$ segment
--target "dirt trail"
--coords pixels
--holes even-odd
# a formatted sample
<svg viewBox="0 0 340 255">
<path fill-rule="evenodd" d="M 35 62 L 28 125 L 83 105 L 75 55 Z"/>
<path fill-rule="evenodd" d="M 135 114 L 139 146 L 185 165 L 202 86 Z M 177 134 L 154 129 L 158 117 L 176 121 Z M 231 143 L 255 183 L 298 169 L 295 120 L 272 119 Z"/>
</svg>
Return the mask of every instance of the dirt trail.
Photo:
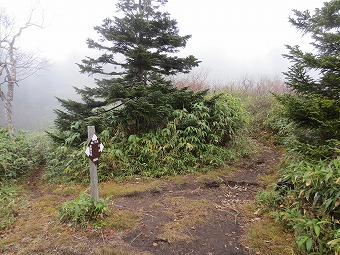
<svg viewBox="0 0 340 255">
<path fill-rule="evenodd" d="M 24 187 L 31 195 L 28 204 L 28 209 L 24 209 L 17 221 L 6 233 L 0 233 L 4 241 L 0 241 L 0 254 L 105 254 L 140 255 L 144 254 L 161 255 L 183 255 L 187 254 L 204 255 L 251 255 L 250 251 L 242 244 L 241 237 L 246 229 L 253 219 L 245 215 L 245 207 L 249 202 L 254 200 L 255 195 L 262 188 L 257 178 L 276 166 L 280 160 L 280 152 L 266 146 L 260 156 L 251 158 L 236 166 L 237 170 L 234 175 L 219 174 L 212 177 L 209 174 L 205 176 L 191 175 L 181 178 L 181 182 L 170 180 L 162 180 L 159 185 L 145 191 L 115 198 L 110 206 L 114 212 L 132 212 L 139 215 L 140 219 L 138 226 L 131 229 L 120 230 L 100 229 L 73 230 L 67 226 L 60 224 L 58 220 L 58 206 L 71 197 L 62 192 L 53 191 L 56 187 L 46 185 L 41 181 L 42 171 L 37 171 L 30 176 L 27 183 Z"/>
<path fill-rule="evenodd" d="M 280 159 L 280 153 L 270 148 L 266 148 L 260 157 L 252 159 L 238 166 L 238 171 L 232 176 L 219 176 L 217 180 L 208 178 L 204 180 L 191 179 L 187 182 L 180 185 L 175 185 L 167 184 L 159 189 L 162 190 L 154 194 L 145 193 L 132 197 L 124 197 L 117 200 L 116 206 L 129 210 L 142 212 L 143 218 L 140 227 L 124 236 L 124 240 L 139 250 L 148 251 L 156 255 L 172 254 L 221 255 L 243 255 L 250 254 L 246 247 L 241 244 L 240 238 L 244 230 L 251 220 L 243 215 L 244 205 L 253 200 L 255 195 L 261 188 L 257 178 L 277 165 Z M 189 225 L 184 227 L 182 234 L 187 235 L 192 238 L 188 241 L 172 241 L 165 238 L 160 238 L 164 232 L 164 225 L 177 220 L 176 212 L 176 208 L 169 208 L 169 198 L 187 198 L 191 200 L 205 200 L 211 202 L 213 206 L 209 208 L 209 212 L 204 221 L 194 226 Z M 156 200 L 160 205 L 153 206 Z M 170 210 L 172 214 L 167 213 Z"/>
</svg>

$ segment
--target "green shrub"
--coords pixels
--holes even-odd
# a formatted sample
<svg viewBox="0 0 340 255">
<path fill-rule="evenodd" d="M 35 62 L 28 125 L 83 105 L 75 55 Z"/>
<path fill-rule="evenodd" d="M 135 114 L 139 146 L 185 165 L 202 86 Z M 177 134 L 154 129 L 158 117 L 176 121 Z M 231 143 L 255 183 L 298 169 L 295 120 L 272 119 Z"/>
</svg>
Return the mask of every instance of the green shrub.
<svg viewBox="0 0 340 255">
<path fill-rule="evenodd" d="M 256 197 L 256 203 L 261 206 L 262 210 L 268 212 L 279 209 L 282 204 L 284 198 L 280 191 L 274 190 L 266 190 L 259 192 Z"/>
<path fill-rule="evenodd" d="M 0 137 L 1 135 L 0 144 L 0 179 L 4 180 L 5 179 L 14 178 L 19 176 L 25 173 L 32 167 L 33 163 L 28 156 L 29 156 L 29 148 L 25 142 L 22 132 L 15 136 L 13 136 L 8 132 L 6 130 L 0 129 Z"/>
<path fill-rule="evenodd" d="M 0 231 L 6 228 L 12 224 L 15 220 L 16 214 L 17 216 L 18 202 L 18 195 L 19 191 L 17 186 L 9 184 L 4 184 L 0 183 Z"/>
<path fill-rule="evenodd" d="M 40 133 L 34 134 L 30 134 L 22 132 L 18 132 L 17 134 L 11 134 L 7 131 L 1 128 L 0 129 L 0 181 L 6 179 L 17 178 L 21 176 L 31 170 L 38 167 L 45 162 L 44 150 L 48 150 L 49 142 L 47 136 Z"/>
<path fill-rule="evenodd" d="M 246 76 L 237 81 L 222 86 L 222 90 L 227 91 L 233 95 L 242 99 L 245 105 L 246 110 L 249 112 L 250 118 L 249 132 L 251 136 L 264 143 L 271 143 L 273 134 L 271 129 L 265 123 L 272 109 L 276 107 L 277 101 L 274 95 L 280 95 L 288 91 L 284 84 L 285 83 L 276 77 L 272 78 L 264 77 L 257 78 Z"/>
<path fill-rule="evenodd" d="M 340 156 L 328 162 L 321 161 L 317 164 L 306 162 L 301 162 L 290 165 L 288 173 L 285 176 L 286 179 L 290 179 L 299 192 L 298 196 L 304 204 L 308 207 L 310 211 L 316 212 L 322 215 L 331 215 L 337 219 L 340 219 Z"/>
<path fill-rule="evenodd" d="M 339 145 L 340 135 L 340 104 L 338 99 L 331 99 L 316 95 L 309 95 L 301 96 L 290 94 L 292 95 L 284 95 L 277 98 L 284 107 L 283 116 L 287 118 L 295 123 L 294 134 L 297 141 L 296 146 L 293 148 L 298 152 L 312 159 L 325 159 L 333 156 L 334 151 L 332 149 Z"/>
<path fill-rule="evenodd" d="M 286 109 L 279 107 L 278 109 L 274 109 L 266 122 L 276 135 L 277 139 L 285 145 L 289 153 L 286 161 L 283 179 L 294 184 L 294 190 L 288 190 L 284 197 L 276 196 L 271 196 L 277 191 L 270 191 L 260 194 L 258 198 L 263 210 L 272 211 L 278 221 L 282 221 L 294 230 L 296 240 L 299 249 L 309 254 L 322 255 L 326 255 L 340 254 L 340 241 L 339 237 L 340 217 L 340 175 L 339 140 L 335 139 L 326 140 L 327 132 L 317 128 L 308 128 L 301 125 L 294 124 L 287 119 Z M 277 206 L 276 202 L 280 202 L 281 206 Z M 324 140 L 320 139 L 324 136 Z"/>
<path fill-rule="evenodd" d="M 285 110 L 283 106 L 276 101 L 272 106 L 270 110 L 268 110 L 266 119 L 263 121 L 263 125 L 266 131 L 271 133 L 273 135 L 275 144 L 278 145 L 283 145 L 291 148 L 296 146 L 297 138 L 294 133 L 296 130 L 296 125 L 285 116 Z"/>
<path fill-rule="evenodd" d="M 317 163 L 312 163 L 304 161 L 292 164 L 286 169 L 285 179 L 292 182 L 295 188 L 284 197 L 284 202 L 286 206 L 275 212 L 274 214 L 278 220 L 282 221 L 294 229 L 298 247 L 310 254 L 324 255 L 339 254 L 340 250 L 339 227 L 340 229 L 340 157 L 329 161 L 320 161 Z"/>
<path fill-rule="evenodd" d="M 98 169 L 99 181 L 115 177 L 138 175 L 157 177 L 201 170 L 205 171 L 213 167 L 220 166 L 226 161 L 233 161 L 240 153 L 245 154 L 249 153 L 249 143 L 247 149 L 244 135 L 248 116 L 239 100 L 229 95 L 212 96 L 203 103 L 194 104 L 190 113 L 187 109 L 175 111 L 172 121 L 168 122 L 165 128 L 136 135 L 129 135 L 118 129 L 113 135 L 108 129 L 99 135 L 105 147 L 101 157 Z M 53 147 L 48 156 L 48 171 L 46 175 L 49 179 L 88 180 L 88 161 L 84 153 L 85 147 L 78 149 L 66 145 Z"/>
<path fill-rule="evenodd" d="M 88 160 L 85 153 L 85 145 L 79 149 L 64 145 L 60 145 L 54 144 L 46 153 L 47 167 L 48 171 L 44 174 L 44 179 L 57 181 L 62 182 L 66 182 L 74 180 L 78 180 L 89 181 L 89 174 Z"/>
<path fill-rule="evenodd" d="M 315 122 L 313 127 L 308 127 L 307 123 L 308 123 L 313 119 L 312 114 L 319 115 L 323 115 L 321 110 L 315 106 L 310 109 L 308 108 L 309 104 L 313 105 L 315 102 L 305 102 L 307 105 L 294 111 L 293 108 L 288 110 L 287 105 L 294 105 L 294 100 L 298 100 L 298 104 L 302 104 L 303 100 L 291 95 L 286 95 L 277 97 L 281 101 L 275 103 L 272 108 L 268 111 L 268 115 L 266 119 L 263 123 L 265 130 L 273 135 L 275 144 L 286 146 L 287 151 L 295 153 L 295 156 L 298 155 L 303 159 L 310 161 L 315 161 L 329 159 L 339 154 L 340 142 L 336 138 L 338 135 L 338 120 L 326 121 L 322 124 L 320 119 L 319 127 Z M 291 115 L 295 115 L 306 119 L 306 124 L 297 123 Z M 290 103 L 285 102 L 286 105 L 283 105 L 279 102 L 286 100 L 291 101 Z M 323 125 L 328 126 L 326 131 Z M 321 104 L 316 98 L 313 99 Z M 307 109 L 312 112 L 307 113 Z"/>
<path fill-rule="evenodd" d="M 61 206 L 59 210 L 60 220 L 63 223 L 69 223 L 75 227 L 85 227 L 89 224 L 93 224 L 95 226 L 99 226 L 102 219 L 108 214 L 109 210 L 108 205 L 106 200 L 101 199 L 95 202 L 88 194 L 82 193 L 75 200 L 66 202 Z"/>
</svg>

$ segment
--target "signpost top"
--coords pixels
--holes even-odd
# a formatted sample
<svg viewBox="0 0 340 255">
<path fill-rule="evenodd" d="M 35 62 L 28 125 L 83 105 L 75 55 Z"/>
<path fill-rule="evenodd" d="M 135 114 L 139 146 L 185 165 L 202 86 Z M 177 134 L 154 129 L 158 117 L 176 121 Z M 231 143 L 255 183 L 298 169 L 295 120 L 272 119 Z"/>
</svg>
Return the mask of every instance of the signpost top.
<svg viewBox="0 0 340 255">
<path fill-rule="evenodd" d="M 89 141 L 86 148 L 85 153 L 93 163 L 98 164 L 98 161 L 102 151 L 103 151 L 104 147 L 100 140 L 95 133 L 92 137 Z"/>
</svg>

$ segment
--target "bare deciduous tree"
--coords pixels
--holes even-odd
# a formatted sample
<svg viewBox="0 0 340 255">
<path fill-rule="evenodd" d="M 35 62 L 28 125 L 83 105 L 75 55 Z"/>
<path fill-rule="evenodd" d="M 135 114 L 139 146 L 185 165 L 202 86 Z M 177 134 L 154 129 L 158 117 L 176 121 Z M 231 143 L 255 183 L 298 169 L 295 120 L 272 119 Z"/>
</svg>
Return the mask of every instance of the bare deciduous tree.
<svg viewBox="0 0 340 255">
<path fill-rule="evenodd" d="M 20 82 L 35 74 L 37 72 L 45 68 L 47 64 L 46 60 L 41 58 L 37 52 L 29 52 L 21 50 L 18 46 L 18 41 L 25 30 L 34 27 L 43 28 L 43 18 L 41 24 L 38 24 L 32 21 L 34 9 L 32 9 L 26 23 L 20 26 L 16 26 L 14 19 L 8 16 L 4 10 L 0 10 L 0 98 L 3 104 L 5 110 L 6 126 L 7 129 L 12 132 L 14 131 L 13 118 L 13 108 L 14 90 L 15 86 L 19 86 Z"/>
</svg>

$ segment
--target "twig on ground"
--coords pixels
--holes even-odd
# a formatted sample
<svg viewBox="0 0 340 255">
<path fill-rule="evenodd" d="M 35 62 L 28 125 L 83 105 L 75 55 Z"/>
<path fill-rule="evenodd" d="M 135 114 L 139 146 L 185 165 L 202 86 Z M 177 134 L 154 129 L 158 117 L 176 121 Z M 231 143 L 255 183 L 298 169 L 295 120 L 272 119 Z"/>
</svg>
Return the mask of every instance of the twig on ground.
<svg viewBox="0 0 340 255">
<path fill-rule="evenodd" d="M 143 232 L 142 232 L 136 236 L 130 243 L 133 243 L 137 238 L 143 234 Z"/>
</svg>

